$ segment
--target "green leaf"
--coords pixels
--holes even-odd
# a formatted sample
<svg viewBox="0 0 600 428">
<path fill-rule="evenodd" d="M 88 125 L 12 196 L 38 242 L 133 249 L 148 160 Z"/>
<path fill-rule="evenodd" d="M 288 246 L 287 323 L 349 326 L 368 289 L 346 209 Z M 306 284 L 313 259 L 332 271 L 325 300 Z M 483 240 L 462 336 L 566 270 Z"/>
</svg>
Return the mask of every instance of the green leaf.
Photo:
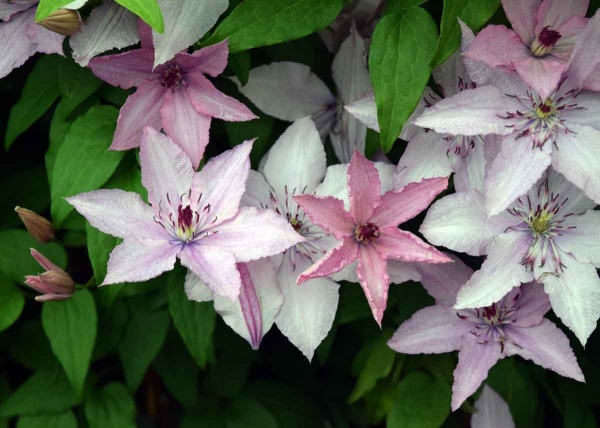
<svg viewBox="0 0 600 428">
<path fill-rule="evenodd" d="M 71 411 L 58 414 L 36 415 L 24 416 L 19 419 L 15 428 L 77 428 L 77 421 L 74 415 Z"/>
<path fill-rule="evenodd" d="M 138 16 L 160 34 L 164 33 L 164 25 L 163 16 L 159 6 L 156 0 L 114 0 L 118 3 Z"/>
<path fill-rule="evenodd" d="M 2 197 L 0 200 L 0 212 L 5 213 L 10 213 L 0 216 L 0 229 L 18 228 L 22 226 L 22 222 L 16 214 L 12 214 L 11 212 L 17 205 L 28 208 L 37 213 L 44 213 L 49 207 L 50 198 L 49 195 L 49 188 L 45 168 L 42 166 L 36 166 L 29 168 L 23 168 L 23 163 L 15 164 L 10 166 L 3 165 L 0 175 L 0 186 L 2 189 Z"/>
<path fill-rule="evenodd" d="M 396 353 L 388 347 L 387 342 L 394 332 L 390 330 L 385 330 L 369 347 L 363 347 L 355 359 L 353 365 L 353 372 L 358 374 L 358 379 L 353 391 L 349 399 L 350 403 L 354 402 L 361 398 L 369 391 L 374 388 L 378 380 L 389 375 L 392 369 Z"/>
<path fill-rule="evenodd" d="M 51 184 L 51 195 L 52 199 L 51 212 L 55 224 L 58 228 L 74 208 L 63 198 L 80 193 L 98 189 L 111 177 L 125 153 L 121 151 L 107 151 L 112 141 L 118 114 L 118 109 L 110 106 L 97 106 L 92 108 L 74 122 L 69 131 L 56 156 Z"/>
<path fill-rule="evenodd" d="M 118 347 L 119 355 L 122 362 L 125 375 L 126 383 L 131 390 L 137 390 L 142 381 L 146 371 L 159 352 L 165 340 L 167 334 L 169 323 L 169 316 L 166 310 L 151 311 L 140 308 L 136 308 L 126 328 L 125 333 Z"/>
<path fill-rule="evenodd" d="M 132 396 L 124 385 L 120 383 L 110 383 L 101 390 L 94 392 L 90 397 L 85 404 L 84 409 L 89 428 L 135 428 L 135 413 L 136 415 L 135 403 Z"/>
<path fill-rule="evenodd" d="M 0 403 L 2 403 L 10 394 L 10 386 L 6 377 L 6 376 L 2 375 L 4 376 L 0 376 Z M 9 422 L 8 418 L 0 418 L 0 428 L 8 428 L 9 426 Z"/>
<path fill-rule="evenodd" d="M 278 428 L 277 421 L 271 412 L 270 412 L 256 400 L 248 394 L 244 394 L 232 401 L 228 407 L 226 413 L 227 417 L 226 424 L 226 428 Z"/>
<path fill-rule="evenodd" d="M 107 265 L 110 254 L 119 241 L 119 239 L 104 233 L 95 228 L 86 222 L 87 245 L 88 253 L 93 270 L 96 283 L 101 284 L 104 280 L 107 270 Z M 103 287 L 101 289 L 108 289 L 113 287 L 112 285 Z"/>
<path fill-rule="evenodd" d="M 245 0 L 226 17 L 205 44 L 210 45 L 228 38 L 230 53 L 238 52 L 257 47 L 272 45 L 290 40 L 301 38 L 329 25 L 338 16 L 343 4 L 343 0 Z"/>
<path fill-rule="evenodd" d="M 393 13 L 383 17 L 375 29 L 371 43 L 369 60 L 370 72 L 375 94 L 382 149 L 386 152 L 390 150 L 401 131 L 404 124 L 418 103 L 431 74 L 430 61 L 434 54 L 437 40 L 437 31 L 436 24 L 428 13 L 420 8 L 414 7 L 406 10 L 401 14 Z"/>
<path fill-rule="evenodd" d="M 0 416 L 7 417 L 26 414 L 49 413 L 57 413 L 65 411 L 78 403 L 78 399 L 73 391 L 71 386 L 62 369 L 57 365 L 52 365 L 51 367 L 35 373 L 30 377 L 0 405 Z"/>
<path fill-rule="evenodd" d="M 453 54 L 460 45 L 461 37 L 461 29 L 458 21 L 458 17 L 467 24 L 473 31 L 477 31 L 494 15 L 500 4 L 500 0 L 444 0 L 444 4 L 442 18 L 440 28 L 440 35 L 436 52 L 431 62 L 432 67 L 442 63 Z"/>
<path fill-rule="evenodd" d="M 63 268 L 66 266 L 67 257 L 63 248 L 57 243 L 42 244 L 37 241 L 24 230 L 0 230 L 0 270 L 14 281 L 18 283 L 23 283 L 24 276 L 37 274 L 45 271 L 33 258 L 30 254 L 30 248 L 35 248 L 55 264 Z"/>
<path fill-rule="evenodd" d="M 181 269 L 177 269 L 168 274 L 168 285 L 169 309 L 175 325 L 184 342 L 198 365 L 203 368 L 206 364 L 211 354 L 212 346 L 212 341 L 216 315 L 213 306 L 212 302 L 195 302 L 188 299 L 184 289 L 184 271 Z"/>
<path fill-rule="evenodd" d="M 13 105 L 8 122 L 5 138 L 5 148 L 8 150 L 19 135 L 25 131 L 45 113 L 54 103 L 59 96 L 58 77 L 58 66 L 62 59 L 57 55 L 45 55 L 38 60 L 26 80 L 21 97 L 17 103 Z"/>
<path fill-rule="evenodd" d="M 69 115 L 85 100 L 99 89 L 103 82 L 95 76 L 90 69 L 82 67 L 75 63 L 70 61 L 62 61 L 59 65 L 59 71 L 58 80 L 60 91 L 63 97 L 62 101 L 65 105 L 65 113 Z"/>
<path fill-rule="evenodd" d="M 451 390 L 449 385 L 442 381 L 434 379 L 422 372 L 413 372 L 406 376 L 398 385 L 397 394 L 387 419 L 387 428 L 436 428 L 441 426 L 450 412 Z"/>
<path fill-rule="evenodd" d="M 40 0 L 36 12 L 35 17 L 35 21 L 38 22 L 46 18 L 53 12 L 74 1 L 72 0 Z"/>
<path fill-rule="evenodd" d="M 170 329 L 165 343 L 159 354 L 153 364 L 154 367 L 161 377 L 166 388 L 176 399 L 182 406 L 187 407 L 194 406 L 198 400 L 198 391 L 199 369 L 178 334 L 174 329 Z"/>
<path fill-rule="evenodd" d="M 12 281 L 3 275 L 0 275 L 0 331 L 4 330 L 12 325 L 19 317 L 23 309 L 25 301 L 24 297 L 20 290 L 16 287 Z"/>
<path fill-rule="evenodd" d="M 392 13 L 401 13 L 405 10 L 412 7 L 416 7 L 426 2 L 428 0 L 390 0 L 386 6 L 384 12 L 384 16 Z"/>
<path fill-rule="evenodd" d="M 246 85 L 248 81 L 251 62 L 250 53 L 247 51 L 241 51 L 243 52 L 236 53 L 229 56 L 228 65 L 234 72 L 237 78 L 240 82 L 242 86 Z"/>
<path fill-rule="evenodd" d="M 114 352 L 117 348 L 125 332 L 129 319 L 129 313 L 127 305 L 124 300 L 119 300 L 109 306 L 105 305 L 98 308 L 99 311 L 98 316 L 99 322 L 98 333 L 94 351 L 92 355 L 92 361 L 102 358 Z M 101 287 L 105 289 L 110 287 Z"/>
<path fill-rule="evenodd" d="M 50 364 L 59 364 L 53 353 L 49 342 L 43 330 L 40 319 L 36 319 L 28 320 L 20 324 L 15 332 L 16 338 L 10 342 L 10 350 L 12 358 L 22 365 L 33 371 L 43 370 Z"/>
<path fill-rule="evenodd" d="M 252 166 L 257 169 L 264 155 L 267 153 L 271 145 L 270 137 L 272 133 L 275 121 L 272 117 L 262 114 L 260 118 L 245 122 L 225 122 L 225 128 L 230 145 L 233 147 L 243 142 L 249 138 L 256 138 L 250 155 Z"/>
<path fill-rule="evenodd" d="M 88 371 L 97 334 L 98 323 L 95 303 L 91 293 L 87 290 L 82 290 L 77 292 L 68 300 L 61 302 L 51 302 L 43 304 L 42 315 L 42 325 L 51 345 L 53 351 L 63 367 L 75 391 L 79 396 L 82 394 L 85 381 Z"/>
</svg>

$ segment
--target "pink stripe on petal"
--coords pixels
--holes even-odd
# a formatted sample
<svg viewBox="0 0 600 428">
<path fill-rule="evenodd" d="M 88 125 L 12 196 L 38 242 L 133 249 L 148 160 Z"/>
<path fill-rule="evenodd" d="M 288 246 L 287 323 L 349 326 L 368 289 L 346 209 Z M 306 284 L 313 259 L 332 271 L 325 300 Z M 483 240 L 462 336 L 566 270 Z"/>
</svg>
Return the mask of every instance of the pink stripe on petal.
<svg viewBox="0 0 600 428">
<path fill-rule="evenodd" d="M 258 349 L 262 339 L 262 319 L 260 302 L 257 295 L 255 287 L 248 268 L 245 263 L 241 263 L 237 266 L 240 273 L 242 287 L 240 292 L 239 301 L 242 311 L 250 336 L 251 345 L 254 350 Z"/>
<path fill-rule="evenodd" d="M 305 271 L 298 277 L 297 284 L 299 285 L 310 279 L 329 276 L 340 271 L 358 258 L 358 243 L 353 238 L 346 238 L 335 247 L 331 249 L 319 260 Z"/>
<path fill-rule="evenodd" d="M 294 196 L 294 199 L 310 219 L 314 223 L 333 235 L 338 239 L 354 235 L 355 224 L 349 213 L 344 210 L 344 201 L 330 196 L 325 197 L 306 194 L 302 195 Z"/>
<path fill-rule="evenodd" d="M 350 203 L 350 212 L 355 220 L 356 224 L 365 224 L 372 215 L 374 210 L 380 202 L 381 184 L 378 172 L 373 162 L 368 161 L 365 156 L 355 150 L 354 154 L 348 168 L 347 178 Z"/>
</svg>

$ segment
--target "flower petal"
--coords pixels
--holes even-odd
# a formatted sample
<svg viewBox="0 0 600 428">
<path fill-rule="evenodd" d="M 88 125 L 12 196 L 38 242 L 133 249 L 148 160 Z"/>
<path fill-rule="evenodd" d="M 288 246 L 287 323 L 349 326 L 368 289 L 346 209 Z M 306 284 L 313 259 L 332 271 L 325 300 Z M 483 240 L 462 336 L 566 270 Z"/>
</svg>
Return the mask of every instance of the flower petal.
<svg viewBox="0 0 600 428">
<path fill-rule="evenodd" d="M 493 427 L 504 428 L 515 428 L 515 424 L 512 417 L 508 404 L 492 389 L 485 384 L 481 394 L 475 403 L 475 407 L 476 411 L 471 418 L 471 428 L 489 428 Z"/>
<path fill-rule="evenodd" d="M 387 302 L 389 283 L 389 277 L 387 273 L 387 264 L 385 260 L 374 247 L 366 245 L 359 245 L 357 273 L 360 282 L 374 317 L 380 328 Z"/>
<path fill-rule="evenodd" d="M 23 0 L 16 2 L 17 1 L 5 2 L 0 2 L 0 21 L 9 21 L 13 15 L 27 10 L 37 4 L 39 0 Z"/>
<path fill-rule="evenodd" d="M 585 28 L 579 35 L 572 54 L 566 69 L 566 74 L 574 87 L 582 88 L 588 76 L 598 72 L 598 67 L 600 63 L 600 12 L 597 11 L 589 21 Z"/>
<path fill-rule="evenodd" d="M 331 249 L 319 260 L 303 272 L 301 274 L 298 278 L 297 282 L 299 285 L 311 279 L 329 276 L 340 271 L 358 258 L 358 245 L 353 238 L 346 238 L 335 247 Z"/>
<path fill-rule="evenodd" d="M 527 271 L 526 266 L 522 265 L 522 260 L 526 253 L 529 246 L 530 237 L 526 233 L 510 232 L 495 237 L 491 246 L 486 260 L 480 270 L 476 271 L 470 279 L 460 290 L 457 297 L 457 302 L 454 307 L 458 309 L 486 307 L 498 301 L 507 294 L 515 287 L 533 280 L 533 273 Z"/>
<path fill-rule="evenodd" d="M 437 304 L 452 308 L 455 304 L 457 295 L 461 287 L 469 280 L 474 271 L 457 257 L 453 255 L 448 255 L 449 258 L 453 260 L 453 263 L 436 264 L 426 263 L 415 263 L 415 266 L 421 277 L 421 283 L 428 293 L 435 299 Z"/>
<path fill-rule="evenodd" d="M 214 300 L 214 295 L 212 291 L 202 280 L 202 279 L 190 270 L 187 270 L 185 281 L 184 285 L 186 294 L 189 300 L 200 302 L 206 302 Z"/>
<path fill-rule="evenodd" d="M 107 267 L 107 273 L 103 283 L 100 285 L 104 285 L 127 282 L 142 282 L 157 277 L 163 273 L 173 269 L 176 261 L 176 256 L 181 250 L 182 245 L 172 244 L 164 240 L 143 239 L 127 238 L 111 252 Z"/>
<path fill-rule="evenodd" d="M 158 79 L 161 76 L 152 73 L 152 66 L 153 54 L 151 50 L 142 48 L 129 51 L 119 54 L 102 56 L 94 58 L 89 61 L 88 66 L 97 77 L 114 86 L 119 86 L 124 89 L 128 89 L 134 87 L 138 87 L 147 82 L 156 80 L 155 85 L 160 86 Z"/>
<path fill-rule="evenodd" d="M 540 0 L 502 0 L 502 6 L 511 24 L 513 29 L 520 37 L 524 44 L 530 44 L 535 38 L 537 33 L 535 32 L 536 18 L 536 14 L 540 5 Z"/>
<path fill-rule="evenodd" d="M 566 65 L 562 62 L 552 60 L 530 57 L 514 63 L 515 69 L 527 84 L 537 92 L 541 98 L 545 99 L 553 93 L 559 84 Z"/>
<path fill-rule="evenodd" d="M 381 236 L 373 241 L 371 245 L 382 255 L 384 259 L 395 259 L 410 262 L 433 263 L 445 263 L 453 261 L 442 253 L 413 234 L 399 229 L 395 225 L 380 229 Z"/>
<path fill-rule="evenodd" d="M 228 46 L 228 41 L 225 40 L 216 44 L 197 50 L 190 54 L 182 52 L 177 55 L 177 62 L 181 67 L 184 72 L 189 73 L 196 71 L 216 77 L 224 71 L 227 65 L 229 51 Z"/>
<path fill-rule="evenodd" d="M 0 22 L 0 51 L 3 53 L 0 56 L 0 78 L 7 76 L 12 70 L 21 66 L 36 52 L 36 45 L 30 41 L 26 34 L 26 28 L 29 23 L 34 21 L 35 7 L 30 11 L 15 14 L 8 22 Z"/>
<path fill-rule="evenodd" d="M 172 92 L 167 90 L 164 102 L 160 110 L 163 126 L 167 133 L 178 146 L 182 148 L 185 153 L 190 159 L 194 168 L 197 169 L 203 156 L 206 147 L 209 141 L 209 131 L 211 118 L 197 112 L 190 100 L 188 91 L 179 90 Z"/>
<path fill-rule="evenodd" d="M 551 308 L 550 300 L 549 299 L 543 288 L 543 284 L 534 282 L 521 285 L 518 299 L 518 311 L 512 324 L 516 327 L 529 327 L 540 324 L 544 316 Z"/>
<path fill-rule="evenodd" d="M 525 60 L 531 56 L 529 49 L 515 32 L 501 25 L 489 25 L 484 28 L 470 44 L 464 54 L 469 59 L 486 63 L 488 66 L 493 67 L 503 66 L 509 68 L 515 63 Z"/>
<path fill-rule="evenodd" d="M 331 196 L 325 197 L 310 195 L 298 195 L 293 198 L 309 218 L 314 223 L 333 235 L 338 239 L 354 235 L 355 224 L 352 218 L 348 212 L 344 210 L 344 204 L 342 200 Z"/>
<path fill-rule="evenodd" d="M 241 207 L 235 217 L 221 223 L 215 227 L 214 233 L 202 238 L 198 242 L 200 246 L 219 247 L 234 255 L 237 262 L 247 262 L 261 258 L 275 255 L 281 253 L 292 246 L 304 240 L 282 216 L 270 210 L 258 210 L 252 207 Z"/>
<path fill-rule="evenodd" d="M 549 28 L 557 30 L 572 17 L 585 17 L 589 4 L 589 0 L 571 0 L 567 2 L 559 0 L 543 0 L 537 12 L 537 24 L 535 30 L 538 35 L 547 25 Z"/>
<path fill-rule="evenodd" d="M 555 241 L 561 250 L 570 253 L 579 261 L 585 263 L 590 263 L 600 269 L 600 211 L 590 210 L 581 215 L 571 216 L 565 219 L 563 225 L 566 230 L 559 236 L 555 236 Z"/>
<path fill-rule="evenodd" d="M 409 281 L 413 281 L 417 282 L 421 280 L 421 277 L 419 273 L 416 268 L 416 263 L 405 262 L 397 260 L 390 260 L 385 261 L 387 262 L 387 272 L 389 276 L 390 283 L 397 284 L 401 284 Z"/>
<path fill-rule="evenodd" d="M 372 215 L 375 209 L 379 205 L 381 198 L 381 184 L 378 171 L 373 162 L 367 160 L 365 156 L 360 153 L 355 151 L 351 161 L 348 167 L 348 172 L 347 179 L 350 204 L 350 213 L 354 219 L 356 224 L 361 225 L 366 223 Z"/>
<path fill-rule="evenodd" d="M 576 356 L 571 348 L 568 337 L 553 323 L 547 319 L 543 319 L 540 324 L 526 328 L 515 328 L 512 326 L 507 326 L 505 332 L 509 339 L 505 346 L 507 355 L 518 355 L 525 359 L 532 361 L 536 364 L 548 370 L 551 370 L 563 376 L 571 378 L 584 383 L 584 376 L 577 362 Z"/>
</svg>

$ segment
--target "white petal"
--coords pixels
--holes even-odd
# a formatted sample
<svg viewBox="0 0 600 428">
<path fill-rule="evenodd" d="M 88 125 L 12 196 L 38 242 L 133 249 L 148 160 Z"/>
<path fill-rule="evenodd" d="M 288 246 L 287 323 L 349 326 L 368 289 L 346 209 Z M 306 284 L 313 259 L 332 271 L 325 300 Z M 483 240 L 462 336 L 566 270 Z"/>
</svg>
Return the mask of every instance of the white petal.
<svg viewBox="0 0 600 428">
<path fill-rule="evenodd" d="M 473 415 L 471 421 L 471 428 L 514 428 L 515 424 L 508 405 L 497 393 L 485 384 L 482 392 L 475 404 L 476 411 Z"/>
<path fill-rule="evenodd" d="M 33 21 L 35 12 L 35 8 L 30 11 L 22 12 L 14 15 L 8 22 L 0 22 L 0 51 L 3 53 L 0 56 L 0 79 L 9 74 L 12 70 L 19 67 L 24 64 L 26 60 L 36 52 L 36 45 L 30 41 L 26 34 L 27 25 Z"/>
<path fill-rule="evenodd" d="M 185 291 L 188 298 L 190 300 L 198 302 L 203 302 L 212 301 L 214 297 L 212 290 L 202 281 L 202 279 L 195 274 L 190 270 L 188 270 L 185 279 Z"/>
<path fill-rule="evenodd" d="M 344 109 L 350 113 L 354 117 L 369 128 L 378 132 L 380 131 L 374 94 L 372 93 L 356 101 L 344 106 Z"/>
<path fill-rule="evenodd" d="M 270 197 L 271 188 L 262 174 L 256 171 L 250 170 L 246 184 L 246 190 L 242 198 L 241 206 L 251 206 L 257 208 L 264 208 L 272 206 L 272 203 Z"/>
<path fill-rule="evenodd" d="M 458 158 L 455 160 L 454 173 L 454 185 L 457 192 L 461 192 L 475 189 L 484 192 L 484 179 L 486 166 L 485 155 L 485 145 L 487 144 L 487 140 L 495 136 L 486 136 L 484 144 L 476 143 L 474 148 L 470 150 L 469 155 L 465 158 Z"/>
<path fill-rule="evenodd" d="M 343 110 L 340 116 L 329 134 L 330 139 L 336 156 L 341 163 L 349 163 L 353 155 L 355 149 L 364 155 L 366 144 L 366 126 L 356 119 L 347 111 Z"/>
<path fill-rule="evenodd" d="M 405 282 L 412 281 L 421 281 L 421 276 L 417 270 L 414 263 L 405 262 L 397 260 L 387 260 L 387 272 L 389 276 L 390 283 L 395 284 L 401 284 Z"/>
<path fill-rule="evenodd" d="M 99 7 L 93 9 L 89 17 L 85 22 L 80 33 L 71 36 L 69 41 L 70 45 L 73 50 L 73 59 L 82 66 L 86 66 L 93 57 L 101 53 L 115 48 L 118 49 L 133 45 L 139 41 L 138 30 L 138 20 L 137 16 L 112 0 L 107 0 Z"/>
<path fill-rule="evenodd" d="M 562 225 L 566 228 L 560 236 L 554 238 L 561 250 L 571 253 L 578 261 L 585 263 L 591 263 L 600 269 L 600 211 L 590 210 L 581 215 L 569 216 Z"/>
<path fill-rule="evenodd" d="M 164 19 L 164 33 L 160 34 L 153 30 L 153 39 L 155 50 L 155 56 L 154 67 L 164 63 L 174 57 L 177 53 L 186 49 L 204 36 L 208 30 L 212 28 L 221 14 L 227 9 L 229 4 L 228 0 L 158 0 Z"/>
<path fill-rule="evenodd" d="M 569 121 L 584 126 L 590 126 L 600 131 L 600 96 L 599 92 L 585 91 L 580 92 L 575 100 L 579 109 L 566 109 L 561 112 L 561 118 L 564 118 Z M 600 64 L 599 67 L 599 73 L 600 75 Z"/>
</svg>

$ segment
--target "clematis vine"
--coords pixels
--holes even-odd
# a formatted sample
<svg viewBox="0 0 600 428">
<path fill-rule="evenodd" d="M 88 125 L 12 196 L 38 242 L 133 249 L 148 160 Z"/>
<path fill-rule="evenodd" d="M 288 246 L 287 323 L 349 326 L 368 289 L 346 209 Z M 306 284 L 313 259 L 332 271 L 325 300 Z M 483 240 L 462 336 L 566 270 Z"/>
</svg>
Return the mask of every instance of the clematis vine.
<svg viewBox="0 0 600 428">
<path fill-rule="evenodd" d="M 577 40 L 571 57 L 556 88 L 546 98 L 530 87 L 513 72 L 480 73 L 482 80 L 475 79 L 482 85 L 441 101 L 425 111 L 414 123 L 420 126 L 455 135 L 483 135 L 496 134 L 501 136 L 500 151 L 487 169 L 484 186 L 489 214 L 494 215 L 505 209 L 518 197 L 526 193 L 537 181 L 550 164 L 569 180 L 581 188 L 593 200 L 600 203 L 600 184 L 596 179 L 600 174 L 600 153 L 597 149 L 597 143 L 600 139 L 600 125 L 597 120 L 600 103 L 600 94 L 583 89 L 587 78 L 594 73 L 600 61 L 600 13 L 596 13 Z"/>
<path fill-rule="evenodd" d="M 510 411 L 508 404 L 504 401 L 500 395 L 487 385 L 484 385 L 481 393 L 475 404 L 475 412 L 471 419 L 471 428 L 515 428 L 515 424 Z"/>
<path fill-rule="evenodd" d="M 487 258 L 480 269 L 465 284 L 458 294 L 456 308 L 460 309 L 487 306 L 497 301 L 521 283 L 536 281 L 543 282 L 554 311 L 584 345 L 595 328 L 597 320 L 600 316 L 600 279 L 595 268 L 600 266 L 600 212 L 593 210 L 595 204 L 560 174 L 552 170 L 525 195 L 517 199 L 507 210 L 496 216 L 488 217 L 485 210 L 483 195 L 477 190 L 450 195 L 432 205 L 420 229 L 421 233 L 433 244 L 474 255 L 487 254 Z"/>
<path fill-rule="evenodd" d="M 380 325 L 386 305 L 390 279 L 387 270 L 387 259 L 394 259 L 408 262 L 445 263 L 452 260 L 411 233 L 400 230 L 397 226 L 415 216 L 427 207 L 436 196 L 447 187 L 447 178 L 426 179 L 419 183 L 412 183 L 399 190 L 380 194 L 381 182 L 376 167 L 356 150 L 348 169 L 347 180 L 350 203 L 350 212 L 345 210 L 343 201 L 332 196 L 325 197 L 305 194 L 294 196 L 294 199 L 312 222 L 331 234 L 341 242 L 330 250 L 319 260 L 298 277 L 298 285 L 311 279 L 329 276 L 340 271 L 358 259 L 357 274 L 375 319 Z"/>
<path fill-rule="evenodd" d="M 0 78 L 7 76 L 12 70 L 21 66 L 32 56 L 37 52 L 49 54 L 56 53 L 63 55 L 62 43 L 64 39 L 63 35 L 48 30 L 35 22 L 36 7 L 40 0 L 14 0 L 9 2 L 0 1 L 0 50 L 2 54 L 0 58 Z M 70 9 L 78 9 L 88 0 L 77 0 L 63 7 Z"/>
<path fill-rule="evenodd" d="M 337 244 L 337 240 L 319 227 L 313 224 L 294 200 L 293 195 L 305 193 L 323 194 L 322 182 L 326 174 L 326 155 L 317 130 L 312 120 L 307 117 L 295 121 L 281 136 L 265 156 L 262 173 L 251 171 L 241 205 L 267 210 L 287 222 L 305 239 L 282 254 L 271 258 L 271 263 L 276 266 L 276 275 L 263 275 L 261 282 L 257 286 L 272 290 L 280 290 L 283 300 L 275 319 L 278 329 L 311 361 L 314 352 L 331 328 L 338 305 L 338 284 L 329 278 L 319 278 L 309 281 L 301 287 L 296 286 L 296 280 L 301 273 L 325 254 L 329 249 Z M 198 300 L 198 296 L 206 296 L 193 274 L 189 274 L 185 285 L 191 300 Z"/>
<path fill-rule="evenodd" d="M 416 267 L 421 272 L 423 286 L 436 301 L 435 305 L 420 310 L 400 326 L 388 343 L 394 351 L 409 354 L 437 354 L 458 351 L 458 364 L 454 372 L 454 380 L 451 406 L 453 411 L 459 408 L 465 400 L 475 392 L 498 360 L 514 355 L 518 355 L 560 375 L 584 382 L 584 376 L 578 365 L 566 335 L 544 316 L 550 309 L 550 304 L 540 284 L 528 283 L 515 288 L 500 300 L 482 308 L 457 310 L 453 307 L 458 291 L 472 274 L 472 270 L 454 256 L 454 263 L 442 266 L 424 265 Z"/>
<path fill-rule="evenodd" d="M 116 150 L 126 150 L 138 146 L 145 126 L 151 126 L 157 129 L 163 128 L 182 149 L 191 160 L 194 168 L 198 167 L 208 141 L 211 118 L 217 118 L 229 121 L 245 121 L 257 118 L 250 110 L 238 101 L 222 93 L 206 78 L 205 74 L 215 77 L 222 73 L 227 64 L 228 50 L 226 41 L 197 51 L 191 54 L 181 51 L 173 59 L 153 69 L 154 53 L 150 29 L 146 24 L 140 24 L 140 36 L 142 48 L 119 54 L 96 57 L 89 62 L 89 66 L 95 75 L 114 86 L 119 86 L 125 89 L 136 87 L 136 92 L 129 96 L 120 113 L 111 149 Z"/>
<path fill-rule="evenodd" d="M 306 65 L 290 62 L 278 62 L 258 67 L 250 71 L 248 83 L 239 90 L 262 111 L 281 120 L 292 121 L 310 115 L 315 123 L 322 137 L 329 135 L 337 158 L 343 163 L 349 162 L 355 149 L 364 154 L 366 137 L 366 127 L 344 110 L 343 105 L 352 103 L 372 91 L 366 60 L 366 42 L 358 33 L 355 27 L 351 27 L 349 36 L 341 45 L 332 65 L 332 74 L 337 90 L 337 99 L 328 88 Z"/>
<path fill-rule="evenodd" d="M 552 93 L 561 79 L 561 75 L 569 60 L 578 37 L 585 27 L 588 21 L 585 17 L 590 0 L 571 0 L 566 2 L 562 0 L 503 0 L 502 4 L 508 18 L 512 25 L 512 30 L 500 25 L 490 25 L 484 28 L 465 52 L 464 55 L 476 61 L 481 61 L 492 67 L 501 67 L 518 72 L 528 85 L 544 99 Z"/>
<path fill-rule="evenodd" d="M 214 293 L 235 301 L 239 296 L 242 283 L 237 265 L 277 254 L 304 240 L 289 224 L 272 212 L 248 207 L 239 208 L 249 170 L 249 154 L 253 143 L 249 141 L 210 160 L 200 172 L 194 172 L 191 161 L 180 148 L 164 135 L 147 126 L 142 139 L 140 154 L 143 184 L 147 189 L 150 206 L 143 202 L 138 194 L 119 190 L 98 190 L 66 198 L 95 228 L 125 240 L 111 252 L 104 285 L 125 282 L 141 282 L 158 276 L 174 267 L 176 259 L 202 279 Z"/>
</svg>

